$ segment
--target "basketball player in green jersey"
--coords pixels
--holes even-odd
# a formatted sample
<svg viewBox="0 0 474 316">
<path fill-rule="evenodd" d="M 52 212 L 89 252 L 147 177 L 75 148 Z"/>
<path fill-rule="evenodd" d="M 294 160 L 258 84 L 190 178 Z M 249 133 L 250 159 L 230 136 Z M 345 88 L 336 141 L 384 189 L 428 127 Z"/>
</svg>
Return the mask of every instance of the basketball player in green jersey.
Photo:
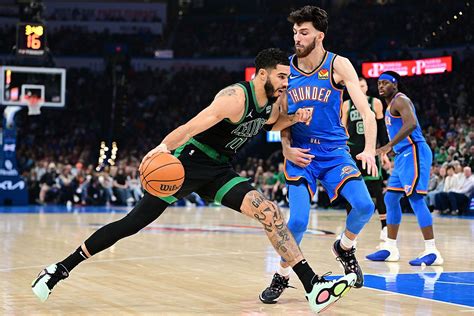
<svg viewBox="0 0 474 316">
<path fill-rule="evenodd" d="M 188 122 L 178 127 L 167 135 L 158 146 L 147 154 L 141 163 L 145 163 L 155 154 L 173 151 L 183 165 L 185 172 L 185 180 L 179 191 L 172 196 L 164 198 L 159 198 L 146 193 L 133 210 L 120 220 L 106 225 L 95 232 L 74 252 L 63 260 L 44 269 L 32 283 L 33 292 L 42 302 L 48 298 L 54 286 L 60 281 L 68 277 L 71 270 L 83 261 L 111 246 L 121 239 L 135 234 L 155 220 L 176 200 L 195 192 L 208 201 L 216 201 L 259 222 L 276 251 L 288 262 L 303 284 L 310 307 L 314 312 L 319 312 L 338 300 L 356 282 L 356 275 L 352 273 L 335 280 L 329 280 L 315 274 L 305 259 L 287 226 L 284 218 L 277 204 L 267 199 L 253 187 L 246 178 L 239 177 L 232 167 L 230 161 L 242 146 L 257 135 L 262 128 L 278 130 L 296 124 L 305 124 L 310 118 L 309 112 L 303 109 L 293 115 L 288 115 L 280 110 L 282 99 L 287 99 L 286 92 L 290 71 L 288 56 L 279 49 L 265 49 L 258 54 L 255 61 L 256 75 L 254 79 L 248 82 L 239 82 L 220 91 L 210 105 L 204 109 Z"/>
<path fill-rule="evenodd" d="M 370 194 L 375 201 L 376 208 L 378 212 L 382 228 L 380 235 L 380 239 L 385 241 L 387 237 L 386 218 L 386 209 L 383 194 L 383 180 L 381 170 L 381 162 L 379 157 L 376 157 L 376 163 L 379 172 L 377 176 L 369 175 L 366 170 L 362 168 L 361 161 L 354 158 L 365 149 L 365 134 L 363 121 L 361 115 L 350 98 L 343 103 L 341 120 L 345 127 L 349 136 L 348 144 L 353 158 L 362 174 Z M 386 129 L 384 124 L 383 105 L 381 100 L 367 95 L 368 102 L 372 111 L 374 112 L 377 122 L 377 138 L 379 143 L 383 144 L 387 143 Z M 366 96 L 368 89 L 367 81 L 363 77 L 359 77 L 359 84 L 362 91 Z M 388 159 L 385 154 L 383 157 L 384 163 L 389 163 Z"/>
</svg>

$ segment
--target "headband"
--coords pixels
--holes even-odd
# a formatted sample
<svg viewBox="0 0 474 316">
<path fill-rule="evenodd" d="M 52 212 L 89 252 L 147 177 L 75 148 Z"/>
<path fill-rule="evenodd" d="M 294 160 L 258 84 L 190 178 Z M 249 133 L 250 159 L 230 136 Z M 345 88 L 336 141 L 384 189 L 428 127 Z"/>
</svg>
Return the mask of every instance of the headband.
<svg viewBox="0 0 474 316">
<path fill-rule="evenodd" d="M 378 81 L 383 80 L 387 80 L 393 83 L 398 83 L 397 79 L 391 75 L 386 73 L 383 74 L 379 76 Z"/>
</svg>

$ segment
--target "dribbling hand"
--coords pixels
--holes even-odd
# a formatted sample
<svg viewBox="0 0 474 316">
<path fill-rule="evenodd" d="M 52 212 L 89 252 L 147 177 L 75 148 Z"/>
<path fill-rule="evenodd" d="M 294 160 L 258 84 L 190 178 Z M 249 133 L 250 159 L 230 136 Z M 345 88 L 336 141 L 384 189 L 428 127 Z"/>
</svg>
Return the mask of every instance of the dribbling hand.
<svg viewBox="0 0 474 316">
<path fill-rule="evenodd" d="M 144 163 L 154 155 L 158 153 L 170 153 L 170 152 L 167 147 L 166 144 L 161 144 L 159 145 L 147 153 L 142 160 L 140 165 L 139 170 L 141 169 Z"/>
<path fill-rule="evenodd" d="M 356 158 L 362 162 L 362 168 L 367 171 L 368 175 L 370 175 L 374 177 L 378 177 L 378 169 L 375 160 L 375 154 L 365 151 L 364 151 L 356 156 Z"/>
</svg>

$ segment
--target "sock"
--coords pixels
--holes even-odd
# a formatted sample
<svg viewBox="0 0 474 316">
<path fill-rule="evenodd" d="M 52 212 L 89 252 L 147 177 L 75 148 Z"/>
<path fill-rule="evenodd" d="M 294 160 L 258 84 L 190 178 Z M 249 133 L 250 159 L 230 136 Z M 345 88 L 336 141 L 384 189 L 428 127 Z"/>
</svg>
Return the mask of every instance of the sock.
<svg viewBox="0 0 474 316">
<path fill-rule="evenodd" d="M 386 219 L 382 219 L 384 220 L 381 220 L 381 224 L 383 230 L 384 226 L 385 228 L 387 224 L 386 222 Z"/>
<path fill-rule="evenodd" d="M 396 239 L 393 239 L 387 238 L 386 243 L 386 245 L 390 247 L 395 248 L 397 247 Z"/>
<path fill-rule="evenodd" d="M 291 271 L 291 267 L 289 266 L 285 268 L 280 265 L 282 264 L 279 264 L 277 272 L 279 274 L 282 276 L 287 277 L 289 277 L 289 275 Z"/>
<path fill-rule="evenodd" d="M 87 257 L 81 248 L 82 247 L 78 247 L 75 252 L 74 252 L 62 261 L 58 263 L 62 265 L 67 269 L 68 273 L 69 272 L 77 266 L 78 264 L 87 259 Z"/>
<path fill-rule="evenodd" d="M 435 239 L 431 239 L 429 240 L 425 240 L 425 250 L 436 250 Z"/>
<path fill-rule="evenodd" d="M 342 234 L 341 238 L 340 243 L 342 247 L 340 247 L 344 250 L 349 250 L 353 248 L 355 241 L 348 238 L 345 234 L 346 233 L 342 233 Z"/>
<path fill-rule="evenodd" d="M 306 293 L 310 293 L 312 290 L 313 286 L 312 281 L 313 279 L 316 275 L 309 265 L 305 259 L 303 259 L 294 266 L 293 267 L 293 271 L 295 272 L 302 283 L 305 289 Z"/>
</svg>

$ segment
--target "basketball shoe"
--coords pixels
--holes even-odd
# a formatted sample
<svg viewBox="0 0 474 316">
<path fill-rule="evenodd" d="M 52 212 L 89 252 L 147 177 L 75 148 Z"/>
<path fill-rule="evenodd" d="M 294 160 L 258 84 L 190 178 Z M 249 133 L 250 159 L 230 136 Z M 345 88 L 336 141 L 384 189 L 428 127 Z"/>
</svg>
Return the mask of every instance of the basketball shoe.
<svg viewBox="0 0 474 316">
<path fill-rule="evenodd" d="M 361 288 L 363 286 L 364 280 L 363 272 L 362 271 L 355 256 L 355 247 L 349 250 L 344 250 L 340 244 L 340 240 L 336 240 L 333 245 L 332 249 L 334 254 L 344 269 L 344 274 L 348 275 L 353 272 L 357 277 L 357 279 L 353 287 L 357 288 Z"/>
<path fill-rule="evenodd" d="M 390 243 L 385 242 L 378 251 L 375 252 L 366 256 L 367 259 L 373 261 L 378 261 L 395 262 L 399 261 L 400 257 L 399 251 L 397 247 L 389 244 Z"/>
<path fill-rule="evenodd" d="M 286 288 L 295 288 L 288 285 L 289 281 L 289 278 L 286 278 L 278 273 L 275 273 L 273 277 L 270 285 L 259 295 L 259 299 L 266 304 L 276 304 L 279 299 L 281 295 Z"/>
<path fill-rule="evenodd" d="M 320 277 L 316 275 L 313 280 L 313 288 L 311 292 L 306 294 L 306 297 L 313 312 L 318 313 L 322 312 L 326 310 L 333 304 L 337 301 L 351 289 L 354 285 L 357 279 L 356 274 L 352 273 L 345 275 L 338 279 L 332 280 L 328 280 L 324 278 L 330 274 L 330 272 Z"/>
<path fill-rule="evenodd" d="M 37 277 L 32 283 L 32 289 L 35 295 L 39 298 L 41 302 L 45 302 L 48 298 L 51 292 L 54 287 L 59 281 L 68 277 L 69 273 L 63 265 L 59 264 L 52 264 L 40 272 Z"/>
<path fill-rule="evenodd" d="M 415 266 L 419 266 L 423 265 L 430 266 L 438 266 L 443 264 L 444 263 L 444 259 L 442 257 L 440 253 L 437 249 L 429 249 L 431 250 L 426 250 L 419 254 L 418 257 L 410 261 L 409 262 L 410 265 Z"/>
</svg>

